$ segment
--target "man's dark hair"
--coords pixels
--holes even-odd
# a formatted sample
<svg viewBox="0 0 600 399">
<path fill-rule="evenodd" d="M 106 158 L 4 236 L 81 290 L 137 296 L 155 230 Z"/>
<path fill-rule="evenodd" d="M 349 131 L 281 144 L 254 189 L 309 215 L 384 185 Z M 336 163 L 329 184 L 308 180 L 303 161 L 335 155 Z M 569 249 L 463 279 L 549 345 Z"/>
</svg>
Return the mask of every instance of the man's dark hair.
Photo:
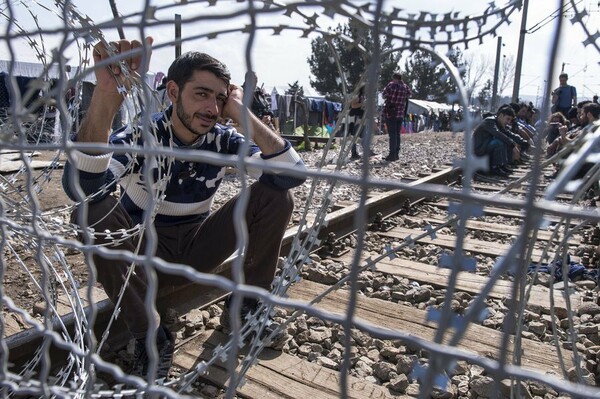
<svg viewBox="0 0 600 399">
<path fill-rule="evenodd" d="M 587 104 L 591 103 L 593 101 L 588 100 L 584 100 L 577 103 L 577 108 L 581 109 L 582 108 Z"/>
<path fill-rule="evenodd" d="M 393 79 L 398 80 L 402 80 L 402 75 L 399 73 L 395 73 L 392 75 Z"/>
<path fill-rule="evenodd" d="M 586 104 L 583 107 L 583 112 L 586 113 L 590 113 L 594 116 L 595 120 L 600 118 L 600 104 L 599 104 L 591 102 Z"/>
<path fill-rule="evenodd" d="M 520 111 L 522 108 L 526 108 L 528 110 L 526 111 L 531 111 L 532 108 L 533 107 L 528 104 L 524 102 L 522 102 L 518 104 L 519 108 Z"/>
<path fill-rule="evenodd" d="M 559 75 L 559 79 L 562 78 L 568 79 L 568 74 L 566 73 L 562 73 Z"/>
<path fill-rule="evenodd" d="M 578 110 L 576 107 L 571 107 L 567 113 L 567 117 L 570 121 L 570 119 L 574 119 L 578 118 Z"/>
<path fill-rule="evenodd" d="M 207 71 L 212 73 L 218 78 L 224 81 L 229 88 L 231 77 L 230 73 L 227 67 L 222 63 L 208 54 L 192 51 L 183 54 L 173 61 L 168 70 L 167 76 L 167 80 L 172 80 L 182 89 L 187 82 L 191 79 L 195 71 Z"/>
<path fill-rule="evenodd" d="M 501 115 L 499 114 L 508 115 L 514 118 L 516 117 L 516 114 L 513 108 L 509 105 L 509 106 L 500 107 L 497 112 L 496 116 L 497 116 Z"/>
</svg>

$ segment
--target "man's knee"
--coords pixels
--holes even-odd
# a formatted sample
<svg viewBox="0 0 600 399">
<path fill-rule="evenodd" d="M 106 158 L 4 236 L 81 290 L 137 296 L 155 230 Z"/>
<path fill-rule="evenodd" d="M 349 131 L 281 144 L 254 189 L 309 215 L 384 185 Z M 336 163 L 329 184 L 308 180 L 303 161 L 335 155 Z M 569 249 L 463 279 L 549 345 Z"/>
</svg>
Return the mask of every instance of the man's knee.
<svg viewBox="0 0 600 399">
<path fill-rule="evenodd" d="M 71 222 L 78 225 L 93 228 L 93 230 L 102 232 L 107 230 L 112 232 L 124 229 L 129 229 L 132 225 L 131 219 L 117 199 L 109 195 L 101 200 L 93 203 L 85 204 L 81 204 L 72 211 L 71 218 Z"/>
<path fill-rule="evenodd" d="M 253 193 L 260 199 L 260 203 L 267 209 L 272 212 L 282 215 L 291 215 L 294 207 L 294 198 L 291 190 L 278 190 L 261 183 L 257 183 L 253 189 Z"/>
</svg>

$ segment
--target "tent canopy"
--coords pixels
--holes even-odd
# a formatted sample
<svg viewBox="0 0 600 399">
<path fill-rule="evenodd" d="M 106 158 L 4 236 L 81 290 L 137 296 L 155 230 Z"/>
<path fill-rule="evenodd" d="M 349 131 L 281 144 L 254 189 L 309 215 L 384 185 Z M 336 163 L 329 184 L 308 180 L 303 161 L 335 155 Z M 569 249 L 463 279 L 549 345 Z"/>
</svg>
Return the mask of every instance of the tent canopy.
<svg viewBox="0 0 600 399">
<path fill-rule="evenodd" d="M 448 104 L 430 101 L 413 99 L 409 99 L 407 113 L 414 114 L 421 114 L 424 112 L 439 114 L 440 112 L 452 110 L 452 105 Z"/>
<path fill-rule="evenodd" d="M 282 86 L 278 85 L 271 86 L 272 85 L 265 84 L 264 89 L 267 93 L 274 94 L 284 95 L 287 90 L 289 90 L 289 85 Z M 310 97 L 321 98 L 325 97 L 316 92 L 312 87 L 308 87 L 302 86 L 305 97 Z M 273 89 L 269 90 L 270 86 L 271 88 Z"/>
<path fill-rule="evenodd" d="M 41 63 L 18 61 L 0 60 L 0 73 L 10 74 L 16 77 L 41 78 L 45 78 L 46 76 L 44 72 L 45 68 L 43 64 Z M 74 78 L 77 74 L 82 72 L 81 68 L 76 66 L 67 65 L 65 69 L 65 73 L 61 75 L 70 79 Z M 47 73 L 47 77 L 50 79 L 59 79 L 61 76 L 57 63 L 54 63 L 49 66 Z M 157 74 L 149 71 L 145 75 L 145 80 L 151 88 L 155 88 L 155 78 Z M 86 82 L 96 83 L 94 72 L 90 69 L 89 73 L 86 73 L 82 80 Z M 12 72 L 11 69 L 11 62 L 12 64 Z"/>
</svg>

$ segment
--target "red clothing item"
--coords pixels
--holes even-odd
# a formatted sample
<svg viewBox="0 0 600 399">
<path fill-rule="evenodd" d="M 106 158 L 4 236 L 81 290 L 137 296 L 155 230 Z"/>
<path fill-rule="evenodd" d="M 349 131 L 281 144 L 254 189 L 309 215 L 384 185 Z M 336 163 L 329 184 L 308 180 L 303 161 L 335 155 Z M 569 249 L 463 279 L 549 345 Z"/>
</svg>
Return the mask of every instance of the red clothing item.
<svg viewBox="0 0 600 399">
<path fill-rule="evenodd" d="M 387 118 L 403 118 L 408 100 L 412 96 L 412 92 L 409 86 L 402 81 L 398 81 L 391 80 L 386 86 L 383 91 L 382 95 L 385 100 L 385 104 L 382 113 L 382 117 Z"/>
</svg>

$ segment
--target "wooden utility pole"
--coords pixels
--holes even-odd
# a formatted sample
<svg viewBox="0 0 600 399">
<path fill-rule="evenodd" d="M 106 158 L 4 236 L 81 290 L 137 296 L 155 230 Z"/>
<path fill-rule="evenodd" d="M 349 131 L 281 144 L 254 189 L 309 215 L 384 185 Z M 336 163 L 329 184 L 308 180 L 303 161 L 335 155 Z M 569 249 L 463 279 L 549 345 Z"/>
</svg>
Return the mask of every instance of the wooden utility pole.
<svg viewBox="0 0 600 399">
<path fill-rule="evenodd" d="M 178 58 L 181 54 L 181 14 L 175 14 L 175 37 L 176 41 L 175 50 L 175 57 Z"/>
<path fill-rule="evenodd" d="M 495 112 L 497 104 L 498 87 L 499 73 L 501 56 L 502 38 L 501 36 L 498 36 L 497 41 L 497 47 L 495 64 L 494 75 L 492 95 L 491 106 L 491 112 Z"/>
<path fill-rule="evenodd" d="M 520 81 L 522 65 L 524 48 L 524 43 L 526 32 L 527 34 L 526 28 L 527 16 L 529 0 L 524 0 L 523 5 L 523 12 L 521 24 L 518 51 L 515 72 L 515 76 L 513 88 L 512 102 L 514 103 L 518 102 Z"/>
</svg>

